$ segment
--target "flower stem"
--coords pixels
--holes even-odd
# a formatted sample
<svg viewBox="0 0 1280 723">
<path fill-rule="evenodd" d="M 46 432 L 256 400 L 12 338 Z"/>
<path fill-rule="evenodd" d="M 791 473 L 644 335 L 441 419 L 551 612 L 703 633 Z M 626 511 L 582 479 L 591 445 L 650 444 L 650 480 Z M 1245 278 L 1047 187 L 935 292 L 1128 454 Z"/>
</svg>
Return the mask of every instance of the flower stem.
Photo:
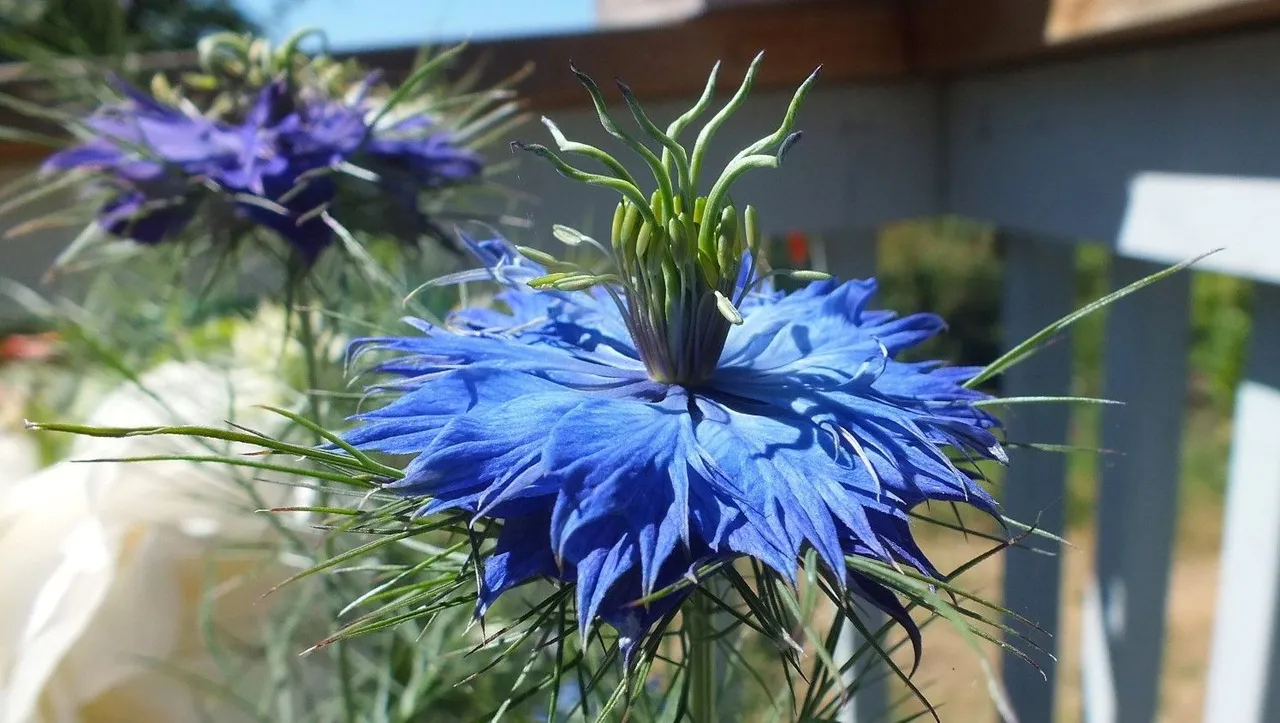
<svg viewBox="0 0 1280 723">
<path fill-rule="evenodd" d="M 311 420 L 318 425 L 324 425 L 323 413 L 316 393 L 320 388 L 320 363 L 316 355 L 317 340 L 306 298 L 305 281 L 297 283 L 296 296 L 299 309 L 298 318 L 298 331 L 303 353 L 307 387 L 306 394 Z M 337 672 L 345 722 L 354 723 L 359 719 L 353 686 L 349 651 L 341 639 L 333 644 L 338 668 Z M 337 598 L 337 589 L 332 577 L 325 575 L 323 584 L 335 616 L 341 612 L 341 603 Z M 323 544 L 324 559 L 331 559 L 336 553 L 333 536 L 326 534 Z M 327 495 L 322 493 L 319 505 L 328 505 Z"/>
<path fill-rule="evenodd" d="M 717 723 L 716 710 L 718 683 L 714 634 L 712 627 L 712 617 L 711 604 L 698 596 L 694 596 L 683 610 L 689 647 L 688 666 L 690 681 L 688 707 L 693 723 Z"/>
</svg>

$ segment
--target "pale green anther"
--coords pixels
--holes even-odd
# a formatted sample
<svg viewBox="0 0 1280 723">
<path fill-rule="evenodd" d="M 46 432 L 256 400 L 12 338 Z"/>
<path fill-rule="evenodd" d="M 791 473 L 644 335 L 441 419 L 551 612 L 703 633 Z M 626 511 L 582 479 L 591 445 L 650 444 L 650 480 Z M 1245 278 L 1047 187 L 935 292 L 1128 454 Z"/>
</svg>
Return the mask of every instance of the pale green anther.
<svg viewBox="0 0 1280 723">
<path fill-rule="evenodd" d="M 696 241 L 698 227 L 692 212 L 685 212 L 680 215 L 679 220 L 682 230 L 682 253 L 686 259 L 693 249 L 693 246 Z"/>
<path fill-rule="evenodd" d="M 534 248 L 525 246 L 517 246 L 516 249 L 524 256 L 529 259 L 541 264 L 550 266 L 555 265 L 562 265 L 566 264 L 550 254 Z"/>
<path fill-rule="evenodd" d="M 699 226 L 699 232 L 696 238 L 696 246 L 700 256 L 706 255 L 714 263 L 716 258 L 715 231 L 717 230 L 719 218 L 715 215 L 704 215 Z M 712 285 L 716 285 L 713 280 Z"/>
<path fill-rule="evenodd" d="M 670 253 L 673 256 L 679 256 L 684 254 L 685 245 L 687 240 L 683 225 L 680 219 L 672 218 L 667 221 L 667 238 L 669 243 Z"/>
<path fill-rule="evenodd" d="M 553 226 L 553 235 L 556 239 L 569 246 L 576 247 L 585 242 L 594 245 L 598 245 L 595 240 L 579 231 L 570 227 L 557 224 Z"/>
<path fill-rule="evenodd" d="M 630 266 L 634 265 L 636 259 L 635 246 L 635 234 L 638 227 L 642 222 L 639 209 L 633 204 L 624 202 L 626 206 L 619 236 L 614 241 L 615 248 L 619 254 L 619 260 L 625 269 Z"/>
<path fill-rule="evenodd" d="M 788 274 L 793 278 L 803 281 L 820 281 L 832 278 L 831 274 L 815 270 L 794 270 Z"/>
<path fill-rule="evenodd" d="M 620 236 L 622 232 L 623 224 L 626 216 L 627 210 L 624 202 L 620 202 L 616 205 L 611 224 L 611 235 L 610 239 L 616 253 L 619 247 Z"/>
<path fill-rule="evenodd" d="M 325 68 L 320 75 L 320 85 L 323 87 L 330 87 L 337 83 L 340 79 L 343 71 L 343 67 L 339 65 L 333 65 Z M 353 92 L 355 85 L 353 88 L 348 90 L 349 93 Z"/>
<path fill-rule="evenodd" d="M 194 90 L 207 91 L 216 90 L 218 82 L 216 78 L 210 75 L 201 73 L 186 73 L 181 76 L 182 85 Z"/>
<path fill-rule="evenodd" d="M 642 259 L 646 258 L 648 249 L 654 232 L 654 227 L 646 222 L 641 227 L 636 239 L 635 253 L 638 258 Z"/>
<path fill-rule="evenodd" d="M 661 191 L 654 191 L 650 198 L 650 206 L 653 210 L 654 216 L 658 225 L 665 225 L 665 219 L 672 215 L 661 201 L 662 197 Z"/>
<path fill-rule="evenodd" d="M 743 324 L 743 318 L 738 310 L 728 298 L 718 290 L 714 291 L 717 309 L 731 324 L 738 325 Z"/>
<path fill-rule="evenodd" d="M 150 87 L 152 95 L 158 98 L 165 99 L 170 98 L 172 89 L 167 79 L 162 73 L 156 73 L 151 77 Z"/>
<path fill-rule="evenodd" d="M 549 287 L 553 285 L 558 281 L 572 274 L 568 272 L 556 272 L 532 279 L 527 283 L 531 288 L 538 288 Z"/>
<path fill-rule="evenodd" d="M 750 205 L 745 207 L 744 216 L 745 242 L 748 250 L 754 255 L 760 254 L 760 243 L 761 239 L 758 220 L 758 212 L 754 206 Z"/>
<path fill-rule="evenodd" d="M 207 116 L 213 118 L 219 118 L 235 109 L 235 101 L 228 95 L 224 94 L 217 97 L 210 105 L 206 113 Z M 216 89 L 216 79 L 209 89 L 211 90 Z"/>
<path fill-rule="evenodd" d="M 812 269 L 797 269 L 791 272 L 791 278 L 805 282 L 826 282 L 827 279 L 831 278 L 831 274 L 826 273 L 826 271 L 815 271 Z"/>
<path fill-rule="evenodd" d="M 566 291 L 581 291 L 600 283 L 601 278 L 593 275 L 587 275 L 583 276 L 576 276 L 572 278 L 567 278 L 554 283 L 554 287 L 559 290 Z"/>
<path fill-rule="evenodd" d="M 741 251 L 738 247 L 738 233 L 736 213 L 734 207 L 730 206 L 725 208 L 721 214 L 717 237 L 716 258 L 719 273 L 722 278 L 730 276 L 732 269 L 736 268 L 738 260 L 741 256 Z"/>
</svg>

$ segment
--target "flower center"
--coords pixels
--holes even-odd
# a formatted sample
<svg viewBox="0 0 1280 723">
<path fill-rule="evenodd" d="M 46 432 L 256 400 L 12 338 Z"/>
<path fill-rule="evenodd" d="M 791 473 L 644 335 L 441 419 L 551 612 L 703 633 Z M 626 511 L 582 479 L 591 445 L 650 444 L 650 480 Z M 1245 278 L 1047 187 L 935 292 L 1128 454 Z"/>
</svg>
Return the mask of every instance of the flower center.
<svg viewBox="0 0 1280 723">
<path fill-rule="evenodd" d="M 629 170 L 602 149 L 566 139 L 552 120 L 542 118 L 561 152 L 589 157 L 606 167 L 609 173 L 588 173 L 570 165 L 542 144 L 512 144 L 549 160 L 562 175 L 589 184 L 610 188 L 622 196 L 613 218 L 610 249 L 571 229 L 556 227 L 556 238 L 575 246 L 585 241 L 609 256 L 613 269 L 602 274 L 534 249 L 518 247 L 524 255 L 547 264 L 551 273 L 530 282 L 530 286 L 572 291 L 604 285 L 618 304 L 650 377 L 657 382 L 694 386 L 705 383 L 714 372 L 731 326 L 743 322 L 738 307 L 760 279 L 763 250 L 755 211 L 749 205 L 741 215 L 728 197 L 733 183 L 749 169 L 778 167 L 785 153 L 801 135 L 792 129 L 801 101 L 817 77 L 816 70 L 797 90 L 778 129 L 734 155 L 704 197 L 697 190 L 709 142 L 716 131 L 745 101 L 763 54 L 756 56 L 733 98 L 701 128 L 691 152 L 677 141 L 678 136 L 710 106 L 719 65 L 714 68 L 699 101 L 664 130 L 652 123 L 627 85 L 617 83 L 637 125 L 659 150 L 623 131 L 608 112 L 601 89 L 587 75 L 572 69 L 590 95 L 604 130 L 634 151 L 651 171 L 657 188 L 647 197 Z M 827 275 L 803 271 L 783 271 L 804 278 L 823 278 Z"/>
<path fill-rule="evenodd" d="M 740 218 L 732 206 L 723 207 L 715 219 L 704 219 L 708 199 L 700 198 L 694 202 L 692 212 L 684 210 L 681 197 L 675 197 L 670 212 L 660 199 L 646 210 L 624 199 L 615 211 L 611 243 L 622 279 L 625 302 L 622 306 L 629 331 L 652 380 L 695 387 L 711 378 L 732 324 L 742 320 L 736 308 L 746 287 L 739 279 L 751 277 L 756 271 L 742 266 L 758 256 L 759 248 L 754 209 L 748 208 L 745 218 Z"/>
</svg>

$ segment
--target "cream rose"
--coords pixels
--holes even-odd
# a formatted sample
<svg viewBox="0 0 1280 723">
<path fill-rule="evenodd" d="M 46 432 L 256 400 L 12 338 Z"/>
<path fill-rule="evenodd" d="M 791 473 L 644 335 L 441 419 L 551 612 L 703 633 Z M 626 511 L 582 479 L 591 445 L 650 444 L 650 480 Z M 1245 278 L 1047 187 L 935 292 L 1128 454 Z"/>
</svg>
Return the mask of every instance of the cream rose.
<svg viewBox="0 0 1280 723">
<path fill-rule="evenodd" d="M 0 380 L 0 474 L 12 480 L 35 472 L 39 466 L 39 450 L 33 437 L 22 428 L 23 410 L 26 404 L 25 396 L 16 388 L 8 386 L 4 381 Z"/>
<path fill-rule="evenodd" d="M 181 723 L 200 720 L 233 721 L 237 717 L 214 697 L 197 701 L 195 688 L 173 671 L 217 680 L 217 671 L 198 632 L 199 607 L 210 590 L 216 590 L 220 625 L 256 636 L 261 591 L 282 578 L 265 543 L 258 552 L 241 543 L 232 554 L 225 543 L 270 542 L 274 533 L 267 518 L 250 510 L 255 506 L 230 467 L 185 462 L 83 463 L 65 461 L 18 480 L 0 470 L 0 624 L 0 723 Z M 142 376 L 141 387 L 127 384 L 104 397 L 87 423 L 98 426 L 141 426 L 179 423 L 217 425 L 227 418 L 268 433 L 280 429 L 280 418 L 248 407 L 255 404 L 291 405 L 294 396 L 281 384 L 255 371 L 224 371 L 201 363 L 168 362 Z M 102 439 L 77 438 L 71 459 L 211 453 L 196 440 L 170 437 Z M 285 499 L 286 489 L 263 484 L 256 488 L 273 505 Z"/>
</svg>

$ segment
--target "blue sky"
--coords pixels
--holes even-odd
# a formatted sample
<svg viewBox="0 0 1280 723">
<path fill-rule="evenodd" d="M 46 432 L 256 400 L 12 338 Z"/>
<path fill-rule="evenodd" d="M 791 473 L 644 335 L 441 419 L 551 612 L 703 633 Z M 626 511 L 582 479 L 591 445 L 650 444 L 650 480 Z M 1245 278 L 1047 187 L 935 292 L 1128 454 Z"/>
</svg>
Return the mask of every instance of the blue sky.
<svg viewBox="0 0 1280 723">
<path fill-rule="evenodd" d="M 266 25 L 271 36 L 277 39 L 298 28 L 313 26 L 325 29 L 332 49 L 350 49 L 402 45 L 415 45 L 429 41 L 552 33 L 588 27 L 594 23 L 594 0 L 235 0 L 247 13 Z"/>
</svg>

